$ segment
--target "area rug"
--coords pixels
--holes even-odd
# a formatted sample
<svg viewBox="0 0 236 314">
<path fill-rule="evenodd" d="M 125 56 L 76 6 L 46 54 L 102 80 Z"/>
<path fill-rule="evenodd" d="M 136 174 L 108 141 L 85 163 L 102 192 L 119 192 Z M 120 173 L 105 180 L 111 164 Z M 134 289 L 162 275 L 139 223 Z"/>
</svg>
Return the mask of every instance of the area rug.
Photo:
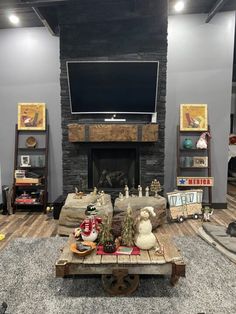
<svg viewBox="0 0 236 314">
<path fill-rule="evenodd" d="M 179 282 L 174 288 L 169 285 L 169 278 L 156 276 L 141 276 L 139 289 L 130 297 L 108 297 L 102 288 L 100 276 L 87 276 L 64 279 L 55 277 L 54 265 L 60 254 L 60 248 L 65 244 L 66 238 L 55 237 L 43 239 L 18 239 L 9 244 L 0 254 L 0 304 L 4 301 L 8 303 L 7 314 L 47 314 L 108 313 L 129 313 L 196 314 L 201 313 L 212 314 L 235 313 L 236 305 L 236 265 L 232 263 L 217 251 L 198 237 L 179 237 L 175 239 L 176 244 L 182 251 L 187 265 L 186 278 L 180 278 Z"/>
</svg>

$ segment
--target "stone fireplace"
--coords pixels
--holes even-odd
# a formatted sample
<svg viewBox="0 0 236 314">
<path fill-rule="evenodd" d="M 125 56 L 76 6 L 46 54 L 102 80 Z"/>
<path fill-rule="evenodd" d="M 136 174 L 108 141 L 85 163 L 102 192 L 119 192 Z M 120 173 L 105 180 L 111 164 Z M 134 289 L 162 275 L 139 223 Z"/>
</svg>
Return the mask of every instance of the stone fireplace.
<svg viewBox="0 0 236 314">
<path fill-rule="evenodd" d="M 136 1 L 130 0 L 125 1 L 117 0 L 112 1 L 94 0 L 91 5 L 84 1 L 69 1 L 58 13 L 60 28 L 61 94 L 63 167 L 63 190 L 64 194 L 74 191 L 75 186 L 86 191 L 101 181 L 101 188 L 108 189 L 121 189 L 126 181 L 130 187 L 140 184 L 144 187 L 150 184 L 153 179 L 157 178 L 163 186 L 164 182 L 164 144 L 166 89 L 167 39 L 167 1 L 159 0 Z M 70 109 L 69 94 L 66 67 L 66 62 L 80 60 L 142 60 L 159 61 L 159 69 L 157 103 L 158 141 L 146 143 L 138 140 L 134 143 L 132 142 L 118 143 L 109 142 L 103 143 L 79 142 L 72 142 L 68 140 L 68 124 L 92 125 L 96 123 L 102 123 L 104 116 L 92 115 L 72 115 Z M 150 122 L 150 116 L 146 115 L 133 116 L 128 116 L 129 122 L 144 124 Z M 85 136 L 87 131 L 85 127 Z"/>
</svg>

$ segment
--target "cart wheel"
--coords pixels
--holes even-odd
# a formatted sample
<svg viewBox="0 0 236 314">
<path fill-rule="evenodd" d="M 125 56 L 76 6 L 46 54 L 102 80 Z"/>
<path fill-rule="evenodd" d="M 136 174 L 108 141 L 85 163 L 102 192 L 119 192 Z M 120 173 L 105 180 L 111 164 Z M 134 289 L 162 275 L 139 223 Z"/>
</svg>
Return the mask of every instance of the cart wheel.
<svg viewBox="0 0 236 314">
<path fill-rule="evenodd" d="M 128 274 L 128 272 L 123 270 L 117 270 L 112 272 L 114 273 L 112 274 L 106 275 L 102 275 L 102 282 L 104 290 L 109 293 L 109 294 L 114 296 L 119 295 L 127 295 L 131 294 L 138 288 L 139 284 L 139 275 L 133 274 Z"/>
<path fill-rule="evenodd" d="M 196 212 L 193 216 L 194 219 L 198 219 L 199 217 L 199 216 Z"/>
<path fill-rule="evenodd" d="M 182 216 L 178 217 L 178 221 L 179 223 L 183 223 L 184 222 L 184 218 L 185 217 Z"/>
</svg>

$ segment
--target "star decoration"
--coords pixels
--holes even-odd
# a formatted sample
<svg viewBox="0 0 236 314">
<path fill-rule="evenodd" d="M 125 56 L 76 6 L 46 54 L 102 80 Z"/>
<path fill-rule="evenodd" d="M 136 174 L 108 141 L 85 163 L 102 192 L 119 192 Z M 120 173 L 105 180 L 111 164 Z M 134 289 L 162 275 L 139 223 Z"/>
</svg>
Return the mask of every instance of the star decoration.
<svg viewBox="0 0 236 314">
<path fill-rule="evenodd" d="M 186 179 L 181 178 L 180 180 L 179 178 L 179 184 L 184 185 L 186 183 Z"/>
</svg>

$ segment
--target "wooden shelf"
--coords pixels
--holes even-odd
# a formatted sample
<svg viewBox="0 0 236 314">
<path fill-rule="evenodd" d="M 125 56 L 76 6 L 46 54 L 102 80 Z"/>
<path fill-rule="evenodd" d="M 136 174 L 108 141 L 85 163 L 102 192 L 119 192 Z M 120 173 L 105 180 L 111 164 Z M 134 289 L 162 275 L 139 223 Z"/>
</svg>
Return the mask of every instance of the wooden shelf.
<svg viewBox="0 0 236 314">
<path fill-rule="evenodd" d="M 200 149 L 196 148 L 196 143 L 192 143 L 194 148 L 189 149 L 183 148 L 182 143 L 186 134 L 190 138 L 195 142 L 197 141 L 200 136 L 204 131 L 180 131 L 179 125 L 177 128 L 177 147 L 176 145 L 177 151 L 176 155 L 177 157 L 177 161 L 176 178 L 186 178 L 188 179 L 193 177 L 195 178 L 199 177 L 200 178 L 211 178 L 211 159 L 210 138 L 208 141 L 208 145 L 207 149 Z M 180 166 L 183 164 L 181 158 L 192 157 L 200 157 L 202 153 L 203 157 L 208 157 L 208 167 L 188 167 Z M 180 189 L 199 188 L 203 189 L 208 188 L 208 203 L 211 204 L 212 202 L 212 186 L 207 185 L 203 185 L 197 186 L 193 184 L 189 185 L 186 184 L 182 185 L 178 185 L 177 188 Z M 192 176 L 185 173 L 189 171 L 192 171 L 196 174 L 192 175 Z M 208 124 L 208 132 L 210 132 L 210 127 Z M 198 169 L 199 173 L 196 172 Z M 194 175 L 197 174 L 197 176 Z"/>
<path fill-rule="evenodd" d="M 16 206 L 20 206 L 18 205 L 23 206 L 43 206 L 43 203 L 30 203 L 32 204 L 26 203 L 16 203 L 15 201 L 14 205 Z"/>
<path fill-rule="evenodd" d="M 158 139 L 158 124 L 130 124 L 125 124 L 68 124 L 68 134 L 69 142 L 156 142 Z"/>
<path fill-rule="evenodd" d="M 47 168 L 45 167 L 37 167 L 33 166 L 29 167 L 22 167 L 18 166 L 17 169 L 20 170 L 33 170 L 31 169 L 37 170 L 41 170 L 39 169 L 43 170 Z"/>
<path fill-rule="evenodd" d="M 41 206 L 41 209 L 46 213 L 47 200 L 48 194 L 47 186 L 48 174 L 48 156 L 49 134 L 49 128 L 48 124 L 46 130 L 18 130 L 18 126 L 16 124 L 15 133 L 15 154 L 14 161 L 13 194 L 12 199 L 13 211 L 15 212 L 18 207 L 26 207 Z M 43 167 L 32 166 L 28 167 L 21 167 L 19 164 L 19 156 L 23 155 L 25 154 L 32 154 L 29 156 L 35 156 L 39 154 L 44 156 L 44 160 Z M 15 170 L 26 170 L 29 172 L 33 171 L 43 180 L 31 180 L 39 183 L 27 183 L 29 182 L 16 183 L 15 176 Z M 32 203 L 19 203 L 15 201 L 23 192 L 30 193 L 34 192 L 42 194 L 42 202 Z M 32 134 L 37 134 L 34 136 L 38 139 L 42 139 L 42 147 L 34 147 L 36 148 L 28 147 L 21 147 L 24 145 L 19 146 L 25 136 L 27 132 L 27 135 Z"/>
<path fill-rule="evenodd" d="M 206 152 L 209 150 L 207 149 L 199 149 L 195 148 L 189 149 L 180 148 L 180 151 L 183 152 Z"/>
<path fill-rule="evenodd" d="M 28 187 L 28 188 L 35 187 L 43 187 L 46 185 L 42 184 L 35 184 L 31 183 L 33 184 L 15 184 L 16 187 L 25 187 L 23 188 Z"/>
<path fill-rule="evenodd" d="M 208 167 L 180 167 L 180 169 L 185 170 L 205 170 L 210 168 Z"/>
<path fill-rule="evenodd" d="M 18 130 L 17 128 L 17 132 L 19 133 L 23 133 L 21 134 L 26 133 L 33 133 L 34 135 L 34 133 L 38 134 L 42 134 L 48 130 L 44 129 L 46 130 Z"/>
<path fill-rule="evenodd" d="M 19 146 L 18 151 L 30 151 L 28 152 L 37 151 L 37 152 L 40 151 L 45 152 L 46 148 L 30 148 L 24 147 L 20 147 Z"/>
</svg>

